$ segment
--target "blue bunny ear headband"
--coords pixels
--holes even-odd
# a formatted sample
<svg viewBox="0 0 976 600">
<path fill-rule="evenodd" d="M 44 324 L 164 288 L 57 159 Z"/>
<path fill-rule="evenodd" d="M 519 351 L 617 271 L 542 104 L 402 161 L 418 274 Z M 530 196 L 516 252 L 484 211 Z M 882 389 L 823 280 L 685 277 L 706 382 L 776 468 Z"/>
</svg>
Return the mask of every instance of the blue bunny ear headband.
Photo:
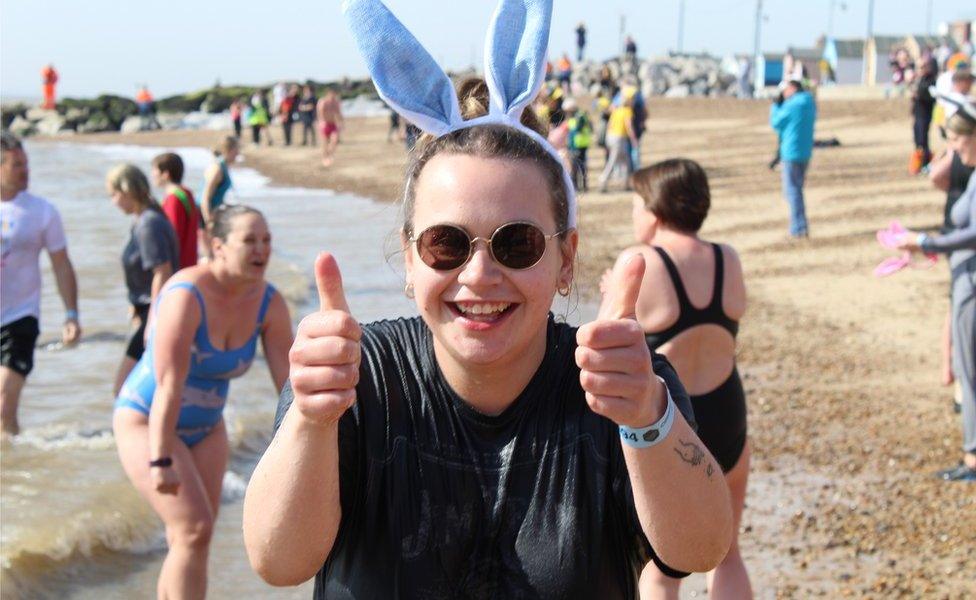
<svg viewBox="0 0 976 600">
<path fill-rule="evenodd" d="M 396 111 L 424 132 L 439 137 L 455 131 L 479 125 L 500 124 L 513 128 L 529 136 L 547 150 L 562 168 L 568 206 L 568 227 L 576 227 L 577 204 L 574 186 L 561 157 L 548 140 L 520 122 L 521 114 L 537 95 L 544 81 L 544 73 L 553 4 L 552 0 L 500 0 L 492 19 L 486 40 L 484 73 L 490 97 L 489 114 L 469 120 L 463 119 L 453 83 L 428 52 L 380 0 L 343 0 L 343 11 L 380 96 Z"/>
</svg>

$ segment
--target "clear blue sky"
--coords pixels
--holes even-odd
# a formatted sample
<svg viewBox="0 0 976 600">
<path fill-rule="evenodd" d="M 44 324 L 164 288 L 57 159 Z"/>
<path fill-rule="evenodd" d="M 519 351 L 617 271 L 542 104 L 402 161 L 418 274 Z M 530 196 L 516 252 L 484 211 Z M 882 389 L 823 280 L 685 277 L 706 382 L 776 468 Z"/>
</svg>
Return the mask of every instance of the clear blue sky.
<svg viewBox="0 0 976 600">
<path fill-rule="evenodd" d="M 357 77 L 366 73 L 342 20 L 339 0 L 300 0 L 263 2 L 242 0 L 3 0 L 0 10 L 0 93 L 4 96 L 39 96 L 40 68 L 51 61 L 60 72 L 59 95 L 89 96 L 104 92 L 133 95 L 138 84 L 146 81 L 157 96 L 207 87 L 219 78 L 222 83 L 267 83 L 279 78 L 329 80 L 346 75 Z M 636 38 L 641 54 L 658 54 L 677 47 L 678 0 L 556 0 L 550 51 L 554 56 L 575 46 L 573 30 L 580 19 L 589 25 L 589 55 L 604 59 L 617 49 L 621 14 L 626 16 L 626 30 Z M 481 62 L 481 48 L 494 0 L 387 0 L 388 4 L 447 69 L 458 68 Z M 756 0 L 686 0 L 685 51 L 706 51 L 721 55 L 752 50 Z M 831 0 L 765 0 L 762 42 L 765 50 L 784 50 L 788 45 L 809 46 L 826 31 Z M 881 34 L 925 33 L 928 0 L 875 0 L 875 32 Z M 866 30 L 868 0 L 835 0 L 835 36 L 862 38 Z M 945 20 L 976 19 L 976 0 L 932 0 L 933 26 Z"/>
</svg>

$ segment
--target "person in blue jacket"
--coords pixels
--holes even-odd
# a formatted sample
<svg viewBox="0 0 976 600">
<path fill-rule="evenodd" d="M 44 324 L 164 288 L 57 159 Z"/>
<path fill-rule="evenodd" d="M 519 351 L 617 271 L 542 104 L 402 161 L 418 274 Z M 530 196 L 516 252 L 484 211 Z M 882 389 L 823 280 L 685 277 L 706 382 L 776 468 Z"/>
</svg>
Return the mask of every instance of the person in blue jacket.
<svg viewBox="0 0 976 600">
<path fill-rule="evenodd" d="M 815 102 L 811 94 L 803 89 L 802 83 L 798 81 L 789 81 L 784 89 L 779 100 L 771 106 L 770 124 L 780 137 L 780 152 L 782 163 L 783 194 L 790 207 L 790 236 L 794 238 L 804 238 L 808 236 L 808 226 L 805 211 L 803 189 L 806 173 L 812 153 L 814 137 L 814 128 L 817 114 Z"/>
</svg>

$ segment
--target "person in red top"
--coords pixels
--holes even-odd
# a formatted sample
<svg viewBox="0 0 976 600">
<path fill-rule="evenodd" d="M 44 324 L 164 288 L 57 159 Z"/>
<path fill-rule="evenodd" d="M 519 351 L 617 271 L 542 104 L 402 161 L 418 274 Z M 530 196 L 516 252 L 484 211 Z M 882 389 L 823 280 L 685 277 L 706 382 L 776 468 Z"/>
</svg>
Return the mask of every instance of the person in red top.
<svg viewBox="0 0 976 600">
<path fill-rule="evenodd" d="M 165 197 L 161 203 L 163 211 L 175 230 L 179 249 L 179 269 L 196 265 L 198 260 L 197 239 L 200 215 L 191 191 L 181 185 L 184 172 L 183 160 L 176 153 L 163 153 L 152 159 L 152 175 L 155 186 L 165 189 Z"/>
<path fill-rule="evenodd" d="M 52 64 L 49 64 L 43 68 L 41 73 L 42 77 L 42 83 L 43 99 L 42 108 L 52 110 L 56 108 L 56 86 L 58 79 L 58 75 Z"/>
</svg>

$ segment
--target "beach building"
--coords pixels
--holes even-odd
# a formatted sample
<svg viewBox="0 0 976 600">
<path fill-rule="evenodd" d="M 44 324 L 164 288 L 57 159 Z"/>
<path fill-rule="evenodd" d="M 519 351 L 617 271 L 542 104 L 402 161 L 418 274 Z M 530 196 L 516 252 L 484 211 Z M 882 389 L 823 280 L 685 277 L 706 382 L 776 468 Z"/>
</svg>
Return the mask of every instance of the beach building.
<svg viewBox="0 0 976 600">
<path fill-rule="evenodd" d="M 906 38 L 902 36 L 871 36 L 865 45 L 864 54 L 864 82 L 868 85 L 884 85 L 891 82 L 891 75 L 890 58 L 898 48 L 904 47 Z"/>
</svg>

